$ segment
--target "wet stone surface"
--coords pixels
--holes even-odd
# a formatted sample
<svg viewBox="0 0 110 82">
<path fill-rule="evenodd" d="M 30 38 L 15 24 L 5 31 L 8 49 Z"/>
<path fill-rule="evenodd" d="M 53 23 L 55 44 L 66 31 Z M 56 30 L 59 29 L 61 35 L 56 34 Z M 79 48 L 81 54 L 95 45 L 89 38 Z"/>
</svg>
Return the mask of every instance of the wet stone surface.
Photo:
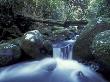
<svg viewBox="0 0 110 82">
<path fill-rule="evenodd" d="M 19 59 L 21 55 L 21 51 L 19 46 L 14 44 L 8 43 L 2 43 L 4 44 L 0 44 L 0 66 L 4 66 L 9 64 L 14 63 Z"/>
</svg>

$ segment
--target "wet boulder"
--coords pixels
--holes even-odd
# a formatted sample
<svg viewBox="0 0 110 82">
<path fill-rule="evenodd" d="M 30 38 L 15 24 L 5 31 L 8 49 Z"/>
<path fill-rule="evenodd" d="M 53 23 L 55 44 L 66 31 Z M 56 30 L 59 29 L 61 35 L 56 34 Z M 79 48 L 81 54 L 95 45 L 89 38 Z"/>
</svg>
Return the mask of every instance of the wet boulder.
<svg viewBox="0 0 110 82">
<path fill-rule="evenodd" d="M 20 46 L 22 50 L 26 53 L 26 55 L 30 56 L 32 58 L 39 58 L 40 56 L 40 49 L 42 48 L 43 44 L 43 37 L 41 33 L 37 30 L 34 30 L 26 32 L 23 36 L 22 35 Z"/>
<path fill-rule="evenodd" d="M 21 55 L 21 51 L 19 46 L 13 43 L 2 43 L 4 44 L 0 44 L 0 66 L 4 66 L 12 64 L 18 61 Z"/>
<path fill-rule="evenodd" d="M 97 57 L 100 56 L 100 57 L 104 55 L 105 56 L 109 56 L 110 54 L 110 30 L 105 30 L 107 31 L 104 31 L 96 35 L 92 43 L 92 45 L 93 51 L 92 49 L 93 54 L 97 54 L 95 55 L 93 55 Z"/>
<path fill-rule="evenodd" d="M 76 41 L 76 44 L 75 42 L 73 50 L 74 56 L 74 58 L 78 58 L 82 59 L 86 60 L 84 59 L 89 60 L 93 60 L 94 58 L 93 54 L 92 56 L 91 54 L 92 54 L 91 50 L 91 46 L 95 36 L 99 33 L 103 31 L 108 30 L 110 29 L 110 25 L 107 23 L 101 23 L 91 26 L 85 27 Z"/>
<path fill-rule="evenodd" d="M 22 37 L 20 43 L 21 41 L 20 45 L 21 49 L 25 52 L 27 56 L 30 56 L 30 58 L 40 59 L 47 56 L 47 54 L 51 53 L 51 51 L 50 53 L 48 49 L 51 49 L 46 47 L 48 47 L 48 45 L 53 46 L 48 43 L 45 43 L 45 39 L 44 41 L 42 34 L 37 30 L 31 30 L 33 31 L 29 31 L 25 33 Z M 45 56 L 44 54 L 45 52 Z"/>
<path fill-rule="evenodd" d="M 43 43 L 43 47 L 41 49 L 41 54 L 44 54 L 46 56 L 52 56 L 53 52 L 52 42 L 49 40 L 44 40 Z"/>
</svg>

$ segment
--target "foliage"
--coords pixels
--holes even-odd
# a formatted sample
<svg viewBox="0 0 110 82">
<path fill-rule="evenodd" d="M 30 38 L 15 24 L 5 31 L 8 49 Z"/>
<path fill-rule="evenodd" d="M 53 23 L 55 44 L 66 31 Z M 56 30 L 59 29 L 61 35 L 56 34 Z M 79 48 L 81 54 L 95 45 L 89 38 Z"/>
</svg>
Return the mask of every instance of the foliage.
<svg viewBox="0 0 110 82">
<path fill-rule="evenodd" d="M 36 10 L 37 8 L 38 13 L 41 13 L 37 15 L 41 15 L 38 17 L 47 18 L 51 18 L 55 20 L 78 20 L 85 19 L 84 15 L 85 17 L 85 9 L 87 8 L 86 5 L 86 0 L 73 0 L 75 1 L 71 0 L 67 1 L 69 0 L 38 0 Z"/>
<path fill-rule="evenodd" d="M 88 6 L 88 13 L 87 13 L 89 18 L 96 18 L 97 15 L 99 10 L 100 10 L 101 5 L 103 2 L 103 0 L 90 0 Z"/>
<path fill-rule="evenodd" d="M 14 12 L 26 15 L 31 15 L 36 16 L 42 18 L 51 18 L 57 20 L 55 19 L 67 20 L 65 19 L 70 20 L 75 20 L 88 19 L 100 17 L 106 17 L 110 16 L 109 10 L 110 10 L 109 0 L 0 0 L 1 4 L 4 4 L 5 3 L 8 7 L 10 4 L 13 5 Z M 7 4 L 4 2 L 8 2 Z"/>
<path fill-rule="evenodd" d="M 91 20 L 95 18 L 105 18 L 103 19 L 108 18 L 109 18 L 110 14 L 110 5 L 108 1 L 110 0 L 88 0 L 88 4 L 87 7 L 88 5 L 87 11 L 87 15 L 86 15 L 89 20 Z"/>
<path fill-rule="evenodd" d="M 17 5 L 16 0 L 0 0 L 0 33 L 1 37 L 0 35 L 0 40 L 8 40 L 14 38 L 20 37 L 23 33 L 29 30 L 29 27 L 33 24 L 32 21 L 31 21 L 25 17 L 21 15 L 20 15 L 15 11 L 17 11 L 15 5 L 16 3 Z M 18 10 L 21 8 L 22 9 L 21 5 L 20 8 L 19 9 L 19 5 L 18 8 L 17 6 Z"/>
<path fill-rule="evenodd" d="M 110 21 L 109 18 L 107 20 L 106 18 L 110 16 L 109 12 L 110 10 L 110 5 L 108 4 L 109 0 L 0 0 L 0 23 L 1 21 L 0 28 L 0 32 L 3 33 L 7 33 L 7 30 L 13 32 L 10 30 L 14 30 L 14 37 L 18 37 L 20 35 L 21 37 L 22 33 L 27 31 L 32 24 L 33 23 L 29 20 L 17 15 L 30 16 L 42 19 L 46 19 L 63 20 L 63 21 L 70 20 L 86 20 L 91 21 L 90 24 L 93 25 L 95 25 L 92 23 L 96 23 L 99 22 L 103 20 L 105 21 L 105 20 L 109 22 Z M 39 24 L 38 27 L 41 26 L 43 26 L 43 24 Z M 16 34 L 15 30 L 18 30 L 17 34 Z M 3 36 L 4 36 L 4 34 L 0 34 L 3 35 L 0 38 Z M 15 35 L 19 34 L 18 36 Z M 18 20 L 20 21 L 15 21 Z M 22 26 L 25 25 L 24 27 Z M 3 29 L 6 28 L 5 30 Z M 24 31 L 25 29 L 26 31 Z M 22 32 L 21 31 L 22 29 Z"/>
</svg>

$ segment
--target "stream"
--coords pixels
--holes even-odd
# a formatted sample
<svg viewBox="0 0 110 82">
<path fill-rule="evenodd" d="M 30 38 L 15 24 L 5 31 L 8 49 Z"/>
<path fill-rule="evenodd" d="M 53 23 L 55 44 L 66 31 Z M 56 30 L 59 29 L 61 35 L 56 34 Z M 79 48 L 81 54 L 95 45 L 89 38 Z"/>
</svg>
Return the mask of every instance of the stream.
<svg viewBox="0 0 110 82">
<path fill-rule="evenodd" d="M 73 57 L 74 59 L 74 55 L 72 49 L 73 51 L 74 45 L 75 43 L 77 38 L 73 39 L 75 40 L 70 39 L 72 40 L 69 40 L 61 42 L 54 44 L 53 45 L 53 57 L 55 58 L 59 58 L 65 60 L 72 60 Z M 80 68 L 80 67 L 76 69 L 81 70 L 82 69 L 83 73 L 87 73 L 85 72 L 89 71 L 88 74 L 89 75 L 91 75 L 92 79 L 95 79 L 92 81 L 80 81 L 78 80 L 74 82 L 100 82 L 96 80 L 98 79 L 97 78 L 99 78 L 98 74 L 94 74 L 94 75 L 96 78 L 92 77 L 91 72 L 90 74 L 91 71 L 87 69 L 82 68 Z M 84 67 L 88 67 L 94 72 L 98 70 L 99 68 L 100 67 L 96 64 L 97 65 L 94 64 L 93 64 L 86 66 L 85 64 Z M 76 66 L 76 68 L 79 63 L 77 63 L 73 66 Z M 103 81 L 103 80 L 103 79 L 99 81 L 101 82 L 105 82 L 107 81 Z M 78 62 L 76 60 L 73 61 Z M 73 76 L 76 77 L 76 75 Z M 70 66 L 71 68 L 71 65 Z"/>
<path fill-rule="evenodd" d="M 80 63 L 75 60 L 72 60 L 72 56 L 75 56 L 73 55 L 72 54 L 72 50 L 74 47 L 75 40 L 68 40 L 66 41 L 54 44 L 53 45 L 53 58 L 49 58 L 38 61 L 36 61 L 21 63 L 17 64 L 3 68 L 0 69 L 0 82 L 107 82 L 98 74 L 94 71 L 89 68 L 89 67 L 84 65 Z"/>
</svg>

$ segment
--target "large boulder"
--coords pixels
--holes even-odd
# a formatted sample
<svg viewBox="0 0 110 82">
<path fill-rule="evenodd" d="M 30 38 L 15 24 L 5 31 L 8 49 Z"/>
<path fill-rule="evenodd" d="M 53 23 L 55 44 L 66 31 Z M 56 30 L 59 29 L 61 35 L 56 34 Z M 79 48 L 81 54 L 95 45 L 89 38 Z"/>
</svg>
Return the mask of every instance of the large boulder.
<svg viewBox="0 0 110 82">
<path fill-rule="evenodd" d="M 26 53 L 26 55 L 31 57 L 32 58 L 40 59 L 41 58 L 46 57 L 47 53 L 49 56 L 51 54 L 48 54 L 50 52 L 45 52 L 47 50 L 48 51 L 48 50 L 45 44 L 45 40 L 43 38 L 42 34 L 37 30 L 32 30 L 34 31 L 29 31 L 24 34 L 21 39 L 20 44 L 21 49 Z M 48 41 L 48 45 L 51 45 L 49 43 Z M 44 56 L 44 51 L 45 53 L 45 54 Z"/>
<path fill-rule="evenodd" d="M 53 51 L 52 42 L 48 40 L 46 40 L 43 42 L 43 46 L 41 50 L 43 52 L 40 54 L 48 55 L 48 56 L 53 54 Z"/>
<path fill-rule="evenodd" d="M 102 68 L 100 69 L 100 73 L 101 71 L 110 81 L 110 30 L 106 30 L 106 31 L 100 33 L 96 35 L 92 43 L 92 52 L 95 57 L 96 58 L 98 63 L 100 62 Z"/>
<path fill-rule="evenodd" d="M 105 56 L 109 56 L 110 55 L 110 30 L 106 30 L 106 31 L 104 31 L 96 35 L 92 43 L 92 47 L 93 49 L 92 49 L 93 51 L 92 52 L 93 52 L 93 54 L 96 54 L 96 55 L 93 55 L 97 57 L 97 56 L 100 56 L 101 57 L 101 56 L 104 56 L 105 57 Z M 102 58 L 103 58 L 103 57 Z"/>
<path fill-rule="evenodd" d="M 103 31 L 108 30 L 110 29 L 110 25 L 107 23 L 101 23 L 91 26 L 85 27 L 80 35 L 76 41 L 76 44 L 75 42 L 73 50 L 74 56 L 74 58 L 79 58 L 88 60 L 93 59 L 94 59 L 94 58 L 91 51 L 91 46 L 95 36 L 99 33 Z"/>
</svg>

